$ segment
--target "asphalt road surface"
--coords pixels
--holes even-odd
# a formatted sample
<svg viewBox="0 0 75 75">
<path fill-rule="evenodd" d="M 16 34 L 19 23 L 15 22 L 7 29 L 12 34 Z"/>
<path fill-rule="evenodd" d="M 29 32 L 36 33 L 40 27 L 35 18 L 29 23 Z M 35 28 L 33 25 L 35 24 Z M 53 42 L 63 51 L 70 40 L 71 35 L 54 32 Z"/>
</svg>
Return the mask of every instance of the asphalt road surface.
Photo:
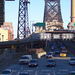
<svg viewBox="0 0 75 75">
<path fill-rule="evenodd" d="M 54 57 L 52 58 L 56 60 L 56 66 L 54 67 L 46 67 L 46 61 L 49 59 L 45 57 L 45 56 L 38 59 L 38 67 L 30 67 L 27 65 L 19 65 L 19 63 L 14 64 L 7 67 L 6 69 L 11 69 L 13 73 L 13 75 L 18 75 L 20 71 L 21 72 L 25 72 L 25 71 L 29 72 L 30 75 L 49 75 L 49 73 L 52 75 L 68 75 L 70 71 L 74 71 L 75 69 L 75 65 L 69 65 L 69 60 L 71 56 L 72 58 L 73 56 L 69 53 L 68 52 L 68 57 Z M 58 54 L 55 56 L 59 56 L 59 54 Z M 69 57 L 69 56 L 70 56 L 70 57 Z"/>
</svg>

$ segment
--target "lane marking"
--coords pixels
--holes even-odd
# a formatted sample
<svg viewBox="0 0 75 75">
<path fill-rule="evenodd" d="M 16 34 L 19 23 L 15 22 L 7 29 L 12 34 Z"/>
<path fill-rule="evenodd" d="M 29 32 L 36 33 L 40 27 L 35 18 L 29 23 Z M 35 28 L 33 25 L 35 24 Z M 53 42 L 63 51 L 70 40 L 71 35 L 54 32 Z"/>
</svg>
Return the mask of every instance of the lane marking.
<svg viewBox="0 0 75 75">
<path fill-rule="evenodd" d="M 55 71 L 53 71 L 53 75 L 55 75 Z"/>
<path fill-rule="evenodd" d="M 35 74 L 36 75 L 37 75 L 37 70 Z"/>
<path fill-rule="evenodd" d="M 20 68 L 23 69 L 23 67 Z"/>
<path fill-rule="evenodd" d="M 72 66 L 69 67 L 72 68 Z"/>
<path fill-rule="evenodd" d="M 37 68 L 38 70 L 38 67 Z"/>
<path fill-rule="evenodd" d="M 12 70 L 12 72 L 17 72 L 17 70 Z"/>
<path fill-rule="evenodd" d="M 16 74 L 19 75 L 20 71 Z"/>
<path fill-rule="evenodd" d="M 59 69 L 59 71 L 68 71 L 68 69 Z"/>
</svg>

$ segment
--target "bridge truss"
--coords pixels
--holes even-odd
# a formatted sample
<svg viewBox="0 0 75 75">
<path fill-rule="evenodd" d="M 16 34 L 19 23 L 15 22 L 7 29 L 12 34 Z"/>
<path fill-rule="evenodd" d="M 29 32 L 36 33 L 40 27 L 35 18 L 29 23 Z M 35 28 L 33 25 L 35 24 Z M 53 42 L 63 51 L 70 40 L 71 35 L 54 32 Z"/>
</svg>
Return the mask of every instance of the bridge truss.
<svg viewBox="0 0 75 75">
<path fill-rule="evenodd" d="M 29 24 L 28 17 L 28 3 L 31 3 L 27 0 L 19 0 L 19 9 L 18 22 L 18 27 L 17 34 L 17 38 L 22 39 L 23 39 L 30 34 Z"/>
<path fill-rule="evenodd" d="M 53 20 L 56 20 L 58 22 L 63 23 L 62 17 L 61 14 L 60 4 L 60 0 L 45 0 L 45 4 L 44 17 L 43 22 L 48 22 L 46 23 L 53 22 Z M 61 28 L 63 27 L 62 25 Z M 58 27 L 60 27 L 59 25 Z"/>
</svg>

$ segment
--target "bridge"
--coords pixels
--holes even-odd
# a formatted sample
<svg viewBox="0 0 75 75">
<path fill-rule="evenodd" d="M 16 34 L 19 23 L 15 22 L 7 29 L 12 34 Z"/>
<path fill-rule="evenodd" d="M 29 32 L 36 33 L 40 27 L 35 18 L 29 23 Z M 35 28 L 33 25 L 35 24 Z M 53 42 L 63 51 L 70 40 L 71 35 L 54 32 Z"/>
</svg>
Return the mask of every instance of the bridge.
<svg viewBox="0 0 75 75">
<path fill-rule="evenodd" d="M 15 46 L 26 45 L 31 45 L 32 41 L 35 46 L 35 44 L 39 44 L 41 42 L 46 42 L 48 39 L 50 41 L 54 39 L 59 39 L 68 40 L 72 40 L 74 37 L 74 33 L 73 32 L 65 31 L 45 31 L 47 32 L 35 33 L 34 33 L 27 38 L 26 39 L 14 40 L 10 41 L 0 42 L 0 48 L 11 48 L 12 44 L 15 48 Z"/>
</svg>

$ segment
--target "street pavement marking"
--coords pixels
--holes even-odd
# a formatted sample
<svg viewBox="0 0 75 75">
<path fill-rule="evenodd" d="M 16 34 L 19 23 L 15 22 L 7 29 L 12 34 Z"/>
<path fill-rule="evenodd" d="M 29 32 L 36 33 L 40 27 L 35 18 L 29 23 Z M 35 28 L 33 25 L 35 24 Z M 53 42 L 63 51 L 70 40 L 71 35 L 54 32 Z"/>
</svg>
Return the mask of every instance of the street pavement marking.
<svg viewBox="0 0 75 75">
<path fill-rule="evenodd" d="M 23 67 L 20 68 L 23 69 Z"/>
<path fill-rule="evenodd" d="M 55 71 L 53 71 L 53 75 L 55 75 Z"/>
<path fill-rule="evenodd" d="M 58 74 L 65 74 L 67 73 L 62 73 L 58 72 Z"/>
<path fill-rule="evenodd" d="M 59 69 L 59 71 L 68 71 L 68 69 Z"/>
<path fill-rule="evenodd" d="M 45 69 L 41 71 L 48 72 L 46 71 L 50 71 L 52 70 L 48 70 Z"/>
<path fill-rule="evenodd" d="M 12 72 L 17 72 L 17 70 L 12 70 Z"/>
<path fill-rule="evenodd" d="M 70 68 L 72 68 L 71 65 Z"/>
<path fill-rule="evenodd" d="M 19 75 L 20 71 L 16 74 Z"/>
<path fill-rule="evenodd" d="M 29 72 L 33 72 L 33 70 L 23 70 Z"/>
<path fill-rule="evenodd" d="M 37 75 L 37 70 L 35 74 L 36 75 Z"/>
</svg>

